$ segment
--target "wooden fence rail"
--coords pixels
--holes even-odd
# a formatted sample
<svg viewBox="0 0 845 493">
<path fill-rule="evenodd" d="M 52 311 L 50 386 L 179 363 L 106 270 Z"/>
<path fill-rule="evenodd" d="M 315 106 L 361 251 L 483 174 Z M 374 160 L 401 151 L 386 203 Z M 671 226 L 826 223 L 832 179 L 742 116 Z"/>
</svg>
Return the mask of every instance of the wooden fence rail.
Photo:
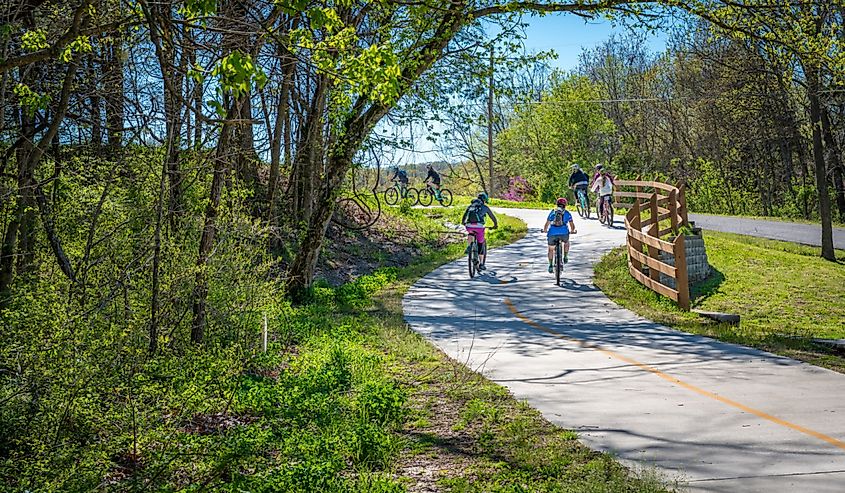
<svg viewBox="0 0 845 493">
<path fill-rule="evenodd" d="M 628 180 L 617 180 L 615 184 L 617 189 L 614 193 L 614 207 L 629 209 L 625 217 L 625 223 L 627 234 L 628 267 L 632 277 L 650 289 L 675 301 L 685 310 L 690 310 L 690 299 L 684 235 L 680 233 L 680 228 L 689 224 L 683 183 L 676 186 L 654 181 Z M 675 288 L 664 285 L 660 281 L 661 273 L 675 280 Z M 661 255 L 661 251 L 674 256 L 674 265 L 665 262 Z M 670 233 L 676 236 L 673 242 L 660 239 Z M 668 221 L 667 227 L 661 229 L 661 223 Z M 633 199 L 633 201 L 620 201 L 620 199 Z"/>
</svg>

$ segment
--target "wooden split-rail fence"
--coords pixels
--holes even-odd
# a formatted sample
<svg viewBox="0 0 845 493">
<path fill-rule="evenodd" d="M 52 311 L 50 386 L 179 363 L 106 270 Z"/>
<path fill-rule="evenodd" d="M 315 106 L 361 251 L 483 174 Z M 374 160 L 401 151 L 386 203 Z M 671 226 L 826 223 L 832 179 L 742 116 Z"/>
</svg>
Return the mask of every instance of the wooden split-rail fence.
<svg viewBox="0 0 845 493">
<path fill-rule="evenodd" d="M 631 276 L 650 289 L 675 301 L 684 310 L 690 310 L 690 298 L 684 236 L 679 229 L 689 224 L 683 183 L 675 186 L 655 181 L 627 180 L 615 180 L 616 190 L 614 194 L 614 207 L 629 209 L 625 217 L 627 236 L 628 268 Z M 675 280 L 673 288 L 661 283 L 661 273 Z M 674 266 L 666 262 L 667 257 L 660 252 L 674 256 Z M 671 234 L 675 236 L 672 242 L 661 239 Z"/>
</svg>

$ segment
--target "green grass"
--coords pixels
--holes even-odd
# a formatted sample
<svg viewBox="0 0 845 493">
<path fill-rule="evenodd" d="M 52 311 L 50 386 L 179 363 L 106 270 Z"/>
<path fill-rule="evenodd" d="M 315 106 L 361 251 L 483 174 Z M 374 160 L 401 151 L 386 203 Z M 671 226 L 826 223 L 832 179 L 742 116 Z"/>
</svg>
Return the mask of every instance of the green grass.
<svg viewBox="0 0 845 493">
<path fill-rule="evenodd" d="M 845 359 L 831 349 L 813 342 L 812 338 L 845 338 L 845 252 L 838 250 L 839 263 L 822 260 L 817 248 L 778 241 L 707 231 L 705 239 L 710 265 L 716 270 L 713 277 L 692 289 L 693 308 L 709 311 L 732 313 L 742 316 L 740 326 L 720 324 L 679 309 L 669 300 L 654 293 L 635 281 L 628 273 L 625 248 L 614 249 L 595 267 L 595 282 L 611 299 L 647 318 L 686 331 L 763 349 L 841 371 L 845 370 Z"/>
</svg>

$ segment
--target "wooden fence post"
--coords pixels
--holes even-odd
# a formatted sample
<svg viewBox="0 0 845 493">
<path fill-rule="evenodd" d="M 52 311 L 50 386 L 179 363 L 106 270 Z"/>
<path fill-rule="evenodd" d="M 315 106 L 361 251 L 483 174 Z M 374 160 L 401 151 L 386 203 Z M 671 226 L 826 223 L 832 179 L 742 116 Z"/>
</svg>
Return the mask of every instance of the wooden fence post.
<svg viewBox="0 0 845 493">
<path fill-rule="evenodd" d="M 669 194 L 668 202 L 668 206 L 670 213 L 670 218 L 671 226 L 673 234 L 678 235 L 679 231 L 678 211 L 677 196 L 677 190 L 671 190 Z"/>
<path fill-rule="evenodd" d="M 648 235 L 657 238 L 659 237 L 659 221 L 657 221 L 659 216 L 658 203 L 658 195 L 656 191 L 654 191 L 651 196 L 650 201 L 650 211 L 652 223 L 649 228 Z M 659 251 L 658 249 L 650 246 L 648 248 L 648 253 L 650 257 L 655 259 L 660 260 Z M 649 277 L 659 283 L 659 270 L 649 268 Z"/>
<path fill-rule="evenodd" d="M 635 192 L 638 194 L 642 193 L 641 179 L 641 175 L 638 175 L 635 180 L 637 184 L 635 188 Z M 641 200 L 639 196 L 635 198 L 635 200 L 638 204 Z"/>
<path fill-rule="evenodd" d="M 690 311 L 690 297 L 685 248 L 685 237 L 682 235 L 678 235 L 673 244 L 674 255 L 675 259 L 676 277 L 676 289 L 678 293 L 678 305 L 686 311 Z"/>
<path fill-rule="evenodd" d="M 680 226 L 689 226 L 687 204 L 686 205 L 685 193 L 686 184 L 682 181 L 679 181 L 677 186 L 678 192 L 678 198 L 679 208 L 678 212 L 680 217 Z"/>
<path fill-rule="evenodd" d="M 629 233 L 627 237 L 628 256 L 634 268 L 641 272 L 643 271 L 642 263 L 631 255 L 631 250 L 634 250 L 640 253 L 643 253 L 642 242 L 633 238 L 633 236 Z M 634 202 L 630 213 L 631 217 L 629 224 L 630 228 L 638 232 L 641 232 L 641 211 L 638 197 Z"/>
</svg>

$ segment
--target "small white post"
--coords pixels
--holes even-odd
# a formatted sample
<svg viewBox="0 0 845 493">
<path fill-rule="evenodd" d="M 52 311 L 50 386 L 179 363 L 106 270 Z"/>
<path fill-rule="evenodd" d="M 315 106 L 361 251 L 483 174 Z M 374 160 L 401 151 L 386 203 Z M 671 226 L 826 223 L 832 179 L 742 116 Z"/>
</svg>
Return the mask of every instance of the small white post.
<svg viewBox="0 0 845 493">
<path fill-rule="evenodd" d="M 268 331 L 268 323 L 267 316 L 268 315 L 264 314 L 263 319 L 262 342 L 261 347 L 262 345 L 262 352 L 267 353 Z"/>
</svg>

